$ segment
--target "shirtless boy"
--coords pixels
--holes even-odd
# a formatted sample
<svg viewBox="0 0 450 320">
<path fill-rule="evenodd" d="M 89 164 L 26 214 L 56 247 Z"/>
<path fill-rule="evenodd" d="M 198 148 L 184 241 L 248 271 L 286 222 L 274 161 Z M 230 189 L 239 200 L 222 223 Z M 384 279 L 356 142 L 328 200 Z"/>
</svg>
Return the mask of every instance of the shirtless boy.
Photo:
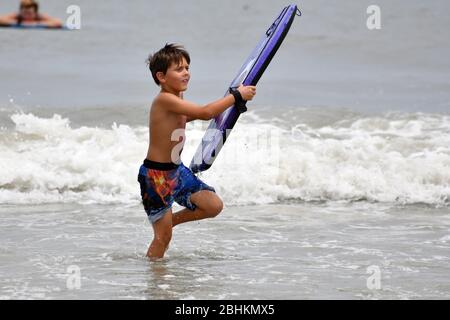
<svg viewBox="0 0 450 320">
<path fill-rule="evenodd" d="M 153 101 L 150 111 L 149 122 L 149 130 L 150 138 L 147 156 L 140 168 L 138 177 L 143 205 L 154 230 L 154 237 L 147 251 L 147 256 L 152 260 L 162 258 L 172 238 L 172 228 L 181 223 L 215 217 L 222 211 L 223 203 L 213 188 L 199 179 L 181 162 L 180 157 L 181 152 L 173 152 L 186 141 L 184 134 L 172 134 L 184 130 L 187 122 L 194 120 L 210 120 L 224 111 L 232 105 L 242 105 L 244 101 L 252 100 L 256 93 L 256 86 L 241 86 L 223 98 L 205 105 L 200 105 L 183 100 L 183 92 L 187 90 L 190 75 L 189 71 L 190 57 L 188 53 L 182 46 L 167 43 L 166 46 L 154 54 L 149 56 L 148 63 L 153 79 L 162 88 Z M 172 213 L 172 205 L 174 201 L 186 208 L 176 212 Z"/>
</svg>

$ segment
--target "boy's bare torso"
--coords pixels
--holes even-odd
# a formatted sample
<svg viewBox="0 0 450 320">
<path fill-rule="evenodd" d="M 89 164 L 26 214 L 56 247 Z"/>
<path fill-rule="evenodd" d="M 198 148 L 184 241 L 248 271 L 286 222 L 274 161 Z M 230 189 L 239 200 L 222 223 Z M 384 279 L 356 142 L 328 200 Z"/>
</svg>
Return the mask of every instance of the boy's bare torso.
<svg viewBox="0 0 450 320">
<path fill-rule="evenodd" d="M 180 150 L 177 156 L 181 155 L 181 150 L 185 142 L 185 137 L 184 132 L 187 120 L 187 116 L 168 111 L 164 106 L 166 102 L 163 95 L 169 95 L 172 93 L 160 93 L 154 100 L 150 109 L 149 124 L 149 129 L 150 141 L 147 155 L 147 159 L 154 161 L 167 163 L 176 161 L 179 159 L 172 159 L 172 150 Z"/>
</svg>

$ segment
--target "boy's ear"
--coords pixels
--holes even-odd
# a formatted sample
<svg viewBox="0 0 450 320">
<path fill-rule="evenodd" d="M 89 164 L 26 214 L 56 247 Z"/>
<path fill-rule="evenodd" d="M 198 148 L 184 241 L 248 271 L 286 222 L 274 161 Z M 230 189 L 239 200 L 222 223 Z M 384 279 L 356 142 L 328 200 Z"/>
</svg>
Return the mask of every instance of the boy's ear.
<svg viewBox="0 0 450 320">
<path fill-rule="evenodd" d="M 157 72 L 156 75 L 156 76 L 160 83 L 165 83 L 165 75 L 164 73 L 160 71 L 161 72 Z"/>
</svg>

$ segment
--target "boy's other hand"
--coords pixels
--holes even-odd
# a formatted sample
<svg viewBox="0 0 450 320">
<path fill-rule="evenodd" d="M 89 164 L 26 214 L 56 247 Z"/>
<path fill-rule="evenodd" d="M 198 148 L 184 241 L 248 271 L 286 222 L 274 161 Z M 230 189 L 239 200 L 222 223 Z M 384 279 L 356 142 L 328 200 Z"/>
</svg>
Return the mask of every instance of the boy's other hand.
<svg viewBox="0 0 450 320">
<path fill-rule="evenodd" d="M 253 99 L 253 98 L 256 94 L 256 86 L 246 86 L 240 85 L 237 90 L 239 91 L 242 97 L 245 101 L 249 101 Z"/>
</svg>

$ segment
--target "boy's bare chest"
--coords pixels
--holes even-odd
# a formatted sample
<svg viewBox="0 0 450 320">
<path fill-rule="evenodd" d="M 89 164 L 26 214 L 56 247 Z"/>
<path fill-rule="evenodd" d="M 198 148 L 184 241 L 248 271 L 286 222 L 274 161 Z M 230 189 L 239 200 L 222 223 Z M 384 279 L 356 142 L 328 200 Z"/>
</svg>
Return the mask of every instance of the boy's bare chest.
<svg viewBox="0 0 450 320">
<path fill-rule="evenodd" d="M 185 129 L 187 117 L 186 116 L 177 114 L 170 113 L 162 114 L 156 114 L 156 113 L 150 116 L 150 127 L 157 128 L 158 128 L 158 132 L 160 130 L 165 131 L 169 130 L 170 131 L 177 129 Z"/>
<path fill-rule="evenodd" d="M 176 128 L 180 128 L 184 129 L 186 125 L 186 116 L 182 115 L 177 115 L 175 121 Z"/>
</svg>

